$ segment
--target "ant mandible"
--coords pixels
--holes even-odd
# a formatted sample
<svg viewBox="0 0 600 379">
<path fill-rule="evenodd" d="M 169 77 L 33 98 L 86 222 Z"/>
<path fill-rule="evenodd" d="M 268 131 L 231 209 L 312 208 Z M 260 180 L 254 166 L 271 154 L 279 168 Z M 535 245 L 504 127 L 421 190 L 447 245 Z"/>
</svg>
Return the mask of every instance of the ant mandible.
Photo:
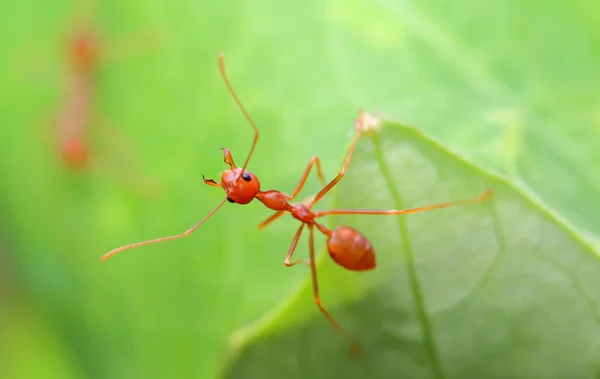
<svg viewBox="0 0 600 379">
<path fill-rule="evenodd" d="M 400 215 L 447 207 L 458 204 L 482 202 L 493 194 L 489 190 L 478 197 L 462 201 L 448 202 L 405 210 L 368 210 L 338 209 L 326 211 L 311 211 L 312 207 L 342 179 L 350 163 L 352 154 L 363 128 L 364 118 L 362 114 L 356 121 L 356 131 L 343 167 L 338 175 L 321 189 L 308 203 L 290 204 L 302 189 L 312 168 L 316 165 L 317 173 L 321 181 L 325 183 L 318 156 L 312 157 L 293 192 L 289 195 L 277 190 L 261 191 L 258 178 L 246 169 L 259 137 L 258 128 L 235 93 L 227 77 L 224 64 L 224 57 L 221 53 L 218 59 L 221 74 L 226 86 L 246 118 L 254 130 L 253 142 L 245 162 L 241 168 L 236 166 L 230 151 L 226 148 L 222 149 L 224 154 L 224 162 L 231 167 L 222 173 L 220 183 L 203 177 L 204 184 L 223 188 L 226 194 L 225 198 L 206 216 L 190 229 L 178 235 L 164 237 L 119 247 L 103 255 L 101 259 L 105 260 L 124 250 L 145 245 L 187 237 L 219 210 L 226 201 L 239 204 L 248 204 L 254 199 L 258 199 L 268 208 L 276 212 L 260 224 L 259 229 L 266 226 L 288 212 L 301 223 L 294 236 L 284 262 L 287 267 L 301 263 L 310 265 L 315 303 L 321 312 L 337 332 L 343 335 L 348 342 L 352 353 L 356 354 L 360 352 L 358 344 L 352 337 L 332 316 L 323 306 L 320 299 L 315 262 L 314 241 L 313 232 L 315 228 L 327 237 L 327 249 L 332 259 L 347 270 L 364 271 L 375 268 L 375 252 L 370 242 L 357 230 L 348 226 L 339 226 L 333 231 L 318 222 L 318 218 L 330 215 Z M 309 232 L 309 260 L 291 260 L 301 235 L 306 226 Z"/>
</svg>

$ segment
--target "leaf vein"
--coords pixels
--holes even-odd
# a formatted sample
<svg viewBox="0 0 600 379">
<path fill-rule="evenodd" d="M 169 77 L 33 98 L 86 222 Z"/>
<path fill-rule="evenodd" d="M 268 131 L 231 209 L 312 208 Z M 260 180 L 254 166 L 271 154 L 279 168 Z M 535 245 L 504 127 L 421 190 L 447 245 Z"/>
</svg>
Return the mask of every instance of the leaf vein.
<svg viewBox="0 0 600 379">
<path fill-rule="evenodd" d="M 410 239 L 405 220 L 401 217 L 396 218 L 402 240 L 402 250 L 405 256 L 407 270 L 410 280 L 410 284 L 417 317 L 421 327 L 423 341 L 426 352 L 430 359 L 434 377 L 441 379 L 445 377 L 436 342 L 434 337 L 430 319 L 425 307 L 425 298 L 423 290 L 420 283 L 414 260 L 414 253 L 410 244 Z M 385 161 L 379 139 L 377 135 L 373 135 L 372 138 L 374 145 L 374 154 L 380 170 L 392 197 L 396 209 L 402 209 L 403 205 L 402 199 L 393 181 L 391 173 Z"/>
</svg>

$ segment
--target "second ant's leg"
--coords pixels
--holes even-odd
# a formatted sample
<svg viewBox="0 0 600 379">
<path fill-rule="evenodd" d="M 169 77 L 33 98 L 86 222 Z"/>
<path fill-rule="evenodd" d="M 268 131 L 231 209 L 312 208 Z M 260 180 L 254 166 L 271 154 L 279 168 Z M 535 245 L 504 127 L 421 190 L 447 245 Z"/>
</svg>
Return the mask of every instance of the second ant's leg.
<svg viewBox="0 0 600 379">
<path fill-rule="evenodd" d="M 325 186 L 325 179 L 321 168 L 321 164 L 319 159 L 317 156 L 313 156 L 310 161 L 305 170 L 292 194 L 287 197 L 287 200 L 293 200 L 298 194 L 304 186 L 312 167 L 316 164 L 318 177 Z"/>
<path fill-rule="evenodd" d="M 314 298 L 317 306 L 321 312 L 337 332 L 344 336 L 348 343 L 352 354 L 355 355 L 360 355 L 360 349 L 359 345 L 349 333 L 344 329 L 341 326 L 322 305 L 319 293 L 318 283 L 315 259 L 314 246 L 313 225 L 309 223 L 309 262 L 311 270 Z"/>
<path fill-rule="evenodd" d="M 290 267 L 300 263 L 305 263 L 305 264 L 309 263 L 305 260 L 298 260 L 291 262 L 290 261 L 291 258 L 295 250 L 305 224 L 303 222 L 299 228 L 296 233 L 294 237 L 291 245 L 284 261 L 284 264 L 288 267 Z"/>
<path fill-rule="evenodd" d="M 431 210 L 457 205 L 482 202 L 492 196 L 493 194 L 492 190 L 488 190 L 479 196 L 474 198 L 459 201 L 447 202 L 421 207 L 403 210 L 371 210 L 363 209 L 365 210 L 357 209 L 337 209 L 326 211 L 314 211 L 315 218 L 322 217 L 328 215 L 346 215 L 350 214 L 365 215 L 397 215 L 408 214 Z"/>
</svg>

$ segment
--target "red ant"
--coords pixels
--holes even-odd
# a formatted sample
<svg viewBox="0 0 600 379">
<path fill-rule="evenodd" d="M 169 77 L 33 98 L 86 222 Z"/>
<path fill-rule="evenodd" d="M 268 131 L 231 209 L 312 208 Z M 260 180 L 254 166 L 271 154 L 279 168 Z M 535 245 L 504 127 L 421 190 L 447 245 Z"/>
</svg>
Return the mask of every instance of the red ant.
<svg viewBox="0 0 600 379">
<path fill-rule="evenodd" d="M 353 353 L 359 353 L 358 343 L 340 325 L 323 306 L 320 299 L 315 262 L 314 241 L 313 232 L 315 228 L 327 237 L 327 247 L 329 254 L 334 261 L 346 269 L 356 271 L 365 271 L 375 268 L 375 252 L 370 242 L 357 230 L 348 226 L 338 226 L 333 232 L 315 220 L 328 215 L 400 215 L 447 207 L 458 204 L 482 202 L 493 194 L 490 190 L 473 199 L 439 204 L 404 210 L 366 210 L 338 209 L 326 211 L 311 211 L 312 207 L 342 179 L 349 165 L 353 151 L 366 122 L 366 115 L 362 114 L 356 121 L 356 132 L 343 167 L 339 174 L 327 184 L 306 204 L 289 204 L 302 189 L 312 168 L 316 165 L 318 177 L 325 184 L 319 158 L 315 156 L 310 161 L 291 195 L 275 190 L 260 191 L 259 179 L 246 168 L 258 140 L 259 130 L 232 88 L 225 71 L 223 54 L 219 54 L 220 71 L 225 84 L 235 101 L 254 130 L 254 138 L 251 148 L 244 164 L 241 168 L 236 166 L 230 152 L 227 148 L 222 149 L 224 154 L 224 162 L 231 167 L 221 175 L 221 183 L 203 177 L 204 184 L 223 188 L 226 194 L 225 198 L 202 220 L 182 234 L 160 238 L 119 247 L 105 254 L 101 259 L 105 260 L 117 253 L 130 248 L 186 237 L 193 232 L 215 213 L 226 201 L 239 204 L 247 204 L 256 198 L 268 208 L 277 212 L 257 226 L 261 229 L 288 212 L 302 223 L 295 234 L 283 264 L 289 267 L 301 263 L 309 264 L 311 270 L 314 298 L 317 306 L 333 327 L 346 338 Z M 291 259 L 305 225 L 309 232 L 309 261 Z"/>
<path fill-rule="evenodd" d="M 59 120 L 59 143 L 60 155 L 66 167 L 80 168 L 88 164 L 89 154 L 85 133 L 87 125 L 90 121 L 92 101 L 93 71 L 98 64 L 98 53 L 96 37 L 90 29 L 82 28 L 74 33 L 69 44 L 69 62 L 71 66 L 71 75 L 69 81 L 68 93 Z"/>
<path fill-rule="evenodd" d="M 89 124 L 99 117 L 93 109 L 93 98 L 95 82 L 95 70 L 124 57 L 105 53 L 104 46 L 97 29 L 88 17 L 84 17 L 70 34 L 67 46 L 67 60 L 69 72 L 67 92 L 57 122 L 57 142 L 59 156 L 65 168 L 79 170 L 85 169 L 90 171 L 111 173 L 124 176 L 121 181 L 126 182 L 148 196 L 155 196 L 157 186 L 151 181 L 140 178 L 132 172 L 134 170 L 131 155 L 135 148 L 118 129 L 113 127 L 105 119 L 103 122 L 106 136 L 110 137 L 111 158 L 119 163 L 120 170 L 112 170 L 108 161 L 96 156 L 92 156 L 88 139 Z M 136 49 L 126 48 L 127 53 L 138 53 L 140 49 L 139 43 Z M 141 47 L 153 47 L 141 44 Z"/>
</svg>

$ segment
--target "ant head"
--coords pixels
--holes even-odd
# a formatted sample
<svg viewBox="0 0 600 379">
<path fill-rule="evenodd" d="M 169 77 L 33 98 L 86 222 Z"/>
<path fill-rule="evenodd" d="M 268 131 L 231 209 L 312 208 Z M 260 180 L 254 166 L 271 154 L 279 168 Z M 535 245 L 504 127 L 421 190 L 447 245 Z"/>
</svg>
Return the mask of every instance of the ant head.
<svg viewBox="0 0 600 379">
<path fill-rule="evenodd" d="M 221 179 L 221 185 L 227 194 L 228 195 L 227 200 L 232 203 L 243 204 L 247 204 L 252 201 L 260 190 L 260 183 L 258 179 L 255 175 L 248 171 L 238 167 L 223 172 Z"/>
<path fill-rule="evenodd" d="M 219 186 L 223 188 L 227 195 L 227 200 L 232 203 L 243 204 L 247 204 L 252 201 L 260 190 L 260 182 L 256 176 L 244 168 L 236 167 L 231 154 L 227 148 L 223 148 L 224 156 L 224 160 L 230 167 L 230 169 L 225 171 L 221 176 L 221 183 L 217 183 L 210 179 L 203 178 L 205 184 L 213 186 Z"/>
</svg>

